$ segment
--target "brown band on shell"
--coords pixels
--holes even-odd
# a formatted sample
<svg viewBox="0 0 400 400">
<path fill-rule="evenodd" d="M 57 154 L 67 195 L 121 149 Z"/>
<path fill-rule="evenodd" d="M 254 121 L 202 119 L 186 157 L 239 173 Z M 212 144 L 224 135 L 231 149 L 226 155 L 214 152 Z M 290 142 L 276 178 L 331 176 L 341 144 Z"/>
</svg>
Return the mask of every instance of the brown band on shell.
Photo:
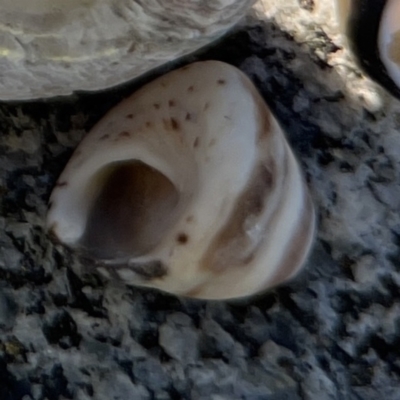
<svg viewBox="0 0 400 400">
<path fill-rule="evenodd" d="M 276 173 L 275 168 L 275 164 L 271 162 L 269 166 L 263 165 L 259 165 L 256 169 L 253 177 L 234 207 L 227 222 L 210 245 L 201 262 L 202 268 L 217 272 L 221 272 L 230 267 L 248 264 L 254 256 L 254 254 L 257 250 L 257 246 L 253 247 L 255 243 L 247 238 L 245 224 L 252 218 L 261 214 L 267 205 L 268 194 L 273 188 L 275 184 L 274 177 Z"/>
<path fill-rule="evenodd" d="M 389 54 L 392 61 L 400 66 L 400 30 L 393 35 L 391 39 L 392 39 L 389 47 Z"/>
<path fill-rule="evenodd" d="M 278 284 L 294 275 L 296 271 L 295 268 L 300 266 L 303 259 L 308 251 L 309 245 L 312 239 L 312 235 L 314 230 L 314 207 L 310 196 L 308 192 L 304 192 L 304 206 L 301 212 L 301 218 L 298 222 L 296 231 L 294 232 L 290 241 L 290 246 L 280 262 L 279 267 L 275 270 L 277 271 L 274 276 L 268 278 L 268 279 L 264 284 L 260 286 L 260 290 L 266 289 L 270 287 Z"/>
<path fill-rule="evenodd" d="M 127 131 L 123 131 L 119 133 L 118 137 L 123 138 L 129 138 L 131 134 Z"/>
<path fill-rule="evenodd" d="M 264 107 L 265 108 L 261 108 L 261 102 L 262 103 L 261 99 L 256 100 L 260 103 L 260 110 L 259 117 L 260 121 L 259 138 L 260 141 L 267 137 L 269 137 L 271 133 L 271 115 L 268 110 Z"/>
</svg>

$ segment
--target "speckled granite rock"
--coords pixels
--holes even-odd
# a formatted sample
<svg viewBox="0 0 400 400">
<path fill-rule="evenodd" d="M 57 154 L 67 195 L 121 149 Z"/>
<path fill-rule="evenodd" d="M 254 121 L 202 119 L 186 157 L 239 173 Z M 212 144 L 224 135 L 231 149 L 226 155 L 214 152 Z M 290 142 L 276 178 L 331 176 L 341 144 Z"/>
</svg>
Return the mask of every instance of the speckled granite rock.
<svg viewBox="0 0 400 400">
<path fill-rule="evenodd" d="M 221 59 L 239 67 L 252 78 L 284 126 L 306 173 L 319 216 L 319 229 L 315 246 L 304 273 L 290 284 L 255 298 L 239 302 L 206 302 L 180 299 L 153 291 L 104 284 L 97 278 L 79 273 L 79 261 L 50 242 L 43 231 L 43 220 L 51 188 L 77 143 L 106 110 L 137 87 L 132 86 L 97 94 L 75 96 L 64 100 L 0 105 L 0 399 L 101 399 L 322 400 L 375 400 L 379 398 L 398 400 L 400 385 L 400 223 L 398 194 L 400 185 L 400 104 L 362 75 L 345 49 L 333 21 L 328 1 L 288 1 L 286 10 L 277 8 L 264 20 L 249 20 L 249 24 L 206 53 L 189 59 Z"/>
</svg>

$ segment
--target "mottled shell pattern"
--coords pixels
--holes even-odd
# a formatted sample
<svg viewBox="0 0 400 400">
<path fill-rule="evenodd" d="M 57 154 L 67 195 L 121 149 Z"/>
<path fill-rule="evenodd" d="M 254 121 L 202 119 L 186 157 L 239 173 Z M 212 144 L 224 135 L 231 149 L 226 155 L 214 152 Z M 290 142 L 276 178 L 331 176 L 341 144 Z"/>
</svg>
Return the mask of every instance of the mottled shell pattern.
<svg viewBox="0 0 400 400">
<path fill-rule="evenodd" d="M 107 277 L 120 279 L 128 284 L 150 286 L 178 295 L 210 299 L 221 299 L 247 296 L 264 290 L 293 277 L 304 263 L 313 239 L 315 220 L 313 206 L 297 161 L 290 148 L 280 127 L 250 80 L 236 68 L 220 62 L 209 61 L 195 63 L 172 72 L 148 84 L 111 110 L 88 134 L 76 150 L 53 191 L 47 221 L 48 228 L 60 242 L 95 261 L 99 271 Z"/>
</svg>

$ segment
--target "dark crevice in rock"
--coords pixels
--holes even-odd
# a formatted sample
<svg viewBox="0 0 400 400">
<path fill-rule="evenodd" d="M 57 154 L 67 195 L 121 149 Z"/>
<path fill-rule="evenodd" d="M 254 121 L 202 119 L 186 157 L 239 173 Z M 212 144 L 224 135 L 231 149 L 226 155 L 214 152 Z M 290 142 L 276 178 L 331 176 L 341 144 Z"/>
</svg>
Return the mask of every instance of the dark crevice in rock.
<svg viewBox="0 0 400 400">
<path fill-rule="evenodd" d="M 43 374 L 40 380 L 44 387 L 44 393 L 46 397 L 50 400 L 58 400 L 62 396 L 68 399 L 72 399 L 73 395 L 68 387 L 68 382 L 64 374 L 63 368 L 60 364 L 56 364 L 48 374 L 46 373 Z"/>
<path fill-rule="evenodd" d="M 81 340 L 81 336 L 78 331 L 77 325 L 68 312 L 64 310 L 62 310 L 47 318 L 43 325 L 43 332 L 46 338 L 50 344 L 58 344 L 61 348 L 66 349 L 73 347 L 78 347 Z"/>
</svg>

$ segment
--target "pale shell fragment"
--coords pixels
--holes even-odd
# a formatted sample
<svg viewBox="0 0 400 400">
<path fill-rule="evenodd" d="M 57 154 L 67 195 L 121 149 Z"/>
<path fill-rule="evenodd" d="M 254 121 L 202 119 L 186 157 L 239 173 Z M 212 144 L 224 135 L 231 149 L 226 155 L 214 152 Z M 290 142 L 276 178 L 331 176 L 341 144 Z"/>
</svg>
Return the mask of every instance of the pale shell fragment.
<svg viewBox="0 0 400 400">
<path fill-rule="evenodd" d="M 294 276 L 303 264 L 312 243 L 315 222 L 312 203 L 298 164 L 280 127 L 249 79 L 237 69 L 221 62 L 209 61 L 196 63 L 172 72 L 150 83 L 112 109 L 89 133 L 76 150 L 53 191 L 47 221 L 48 228 L 60 242 L 96 260 L 103 275 L 118 278 L 129 284 L 149 286 L 179 295 L 211 299 L 220 299 L 247 296 L 274 286 Z"/>
<path fill-rule="evenodd" d="M 21 100 L 66 95 L 78 90 L 95 91 L 117 85 L 137 77 L 161 65 L 174 60 L 213 42 L 239 21 L 251 7 L 255 0 L 52 0 L 1 0 L 0 27 L 0 100 Z"/>
</svg>

